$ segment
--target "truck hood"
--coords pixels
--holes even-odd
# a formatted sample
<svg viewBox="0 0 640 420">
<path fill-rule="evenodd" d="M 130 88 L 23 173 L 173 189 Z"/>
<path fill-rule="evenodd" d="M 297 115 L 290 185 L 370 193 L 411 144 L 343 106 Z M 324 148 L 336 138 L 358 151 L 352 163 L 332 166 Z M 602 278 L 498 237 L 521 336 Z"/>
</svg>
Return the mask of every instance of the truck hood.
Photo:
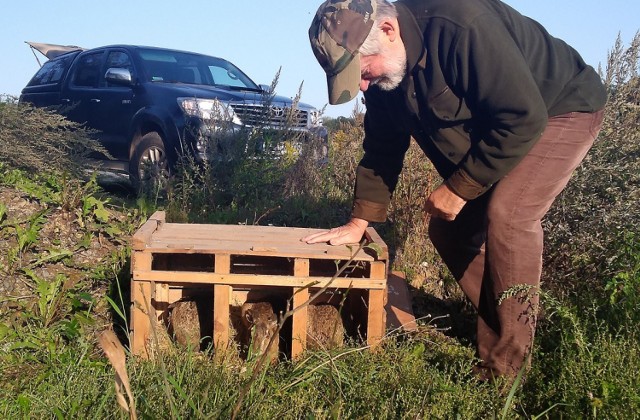
<svg viewBox="0 0 640 420">
<path fill-rule="evenodd" d="M 176 83 L 152 82 L 155 86 L 160 88 L 164 86 L 179 94 L 178 96 L 208 99 L 217 99 L 227 102 L 238 102 L 261 103 L 264 101 L 264 93 L 252 90 L 236 90 L 236 89 L 217 86 L 210 86 Z M 286 108 L 292 106 L 293 100 L 290 98 L 278 95 L 274 95 L 271 102 L 273 106 Z M 306 103 L 298 102 L 297 108 L 303 110 L 314 110 L 314 107 Z"/>
</svg>

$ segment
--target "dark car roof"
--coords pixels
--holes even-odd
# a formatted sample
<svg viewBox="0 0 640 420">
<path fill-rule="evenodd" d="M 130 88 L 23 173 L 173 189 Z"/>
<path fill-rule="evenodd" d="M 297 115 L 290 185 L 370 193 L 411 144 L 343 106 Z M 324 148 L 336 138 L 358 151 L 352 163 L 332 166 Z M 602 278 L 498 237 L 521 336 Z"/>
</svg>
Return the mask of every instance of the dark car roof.
<svg viewBox="0 0 640 420">
<path fill-rule="evenodd" d="M 92 48 L 88 50 L 111 48 L 119 48 L 135 50 L 142 49 L 148 49 L 162 51 L 167 51 L 181 53 L 186 53 L 200 56 L 217 58 L 225 61 L 229 61 L 220 57 L 191 51 L 178 49 L 169 48 L 152 46 L 143 45 L 125 44 L 112 44 L 99 47 Z"/>
<path fill-rule="evenodd" d="M 166 51 L 191 54 L 201 56 L 211 57 L 223 60 L 228 61 L 220 57 L 196 52 L 185 50 L 144 45 L 126 44 L 113 44 L 91 48 L 85 48 L 73 45 L 63 45 L 33 42 L 29 41 L 24 41 L 35 51 L 37 51 L 50 60 L 69 53 L 74 52 L 90 51 L 108 48 L 120 48 L 132 50 L 147 49 L 162 51 Z"/>
</svg>

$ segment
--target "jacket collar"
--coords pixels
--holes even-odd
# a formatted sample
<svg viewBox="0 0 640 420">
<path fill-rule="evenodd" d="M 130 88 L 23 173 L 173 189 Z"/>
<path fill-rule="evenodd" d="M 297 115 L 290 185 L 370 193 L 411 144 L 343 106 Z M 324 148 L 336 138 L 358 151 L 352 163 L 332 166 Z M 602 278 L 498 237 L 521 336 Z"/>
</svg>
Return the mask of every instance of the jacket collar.
<svg viewBox="0 0 640 420">
<path fill-rule="evenodd" d="M 407 58 L 407 68 L 409 74 L 425 69 L 427 64 L 426 59 L 427 55 L 425 50 L 422 31 L 411 11 L 401 2 L 399 1 L 394 3 L 398 14 L 398 20 L 400 28 L 400 35 L 405 47 Z"/>
</svg>

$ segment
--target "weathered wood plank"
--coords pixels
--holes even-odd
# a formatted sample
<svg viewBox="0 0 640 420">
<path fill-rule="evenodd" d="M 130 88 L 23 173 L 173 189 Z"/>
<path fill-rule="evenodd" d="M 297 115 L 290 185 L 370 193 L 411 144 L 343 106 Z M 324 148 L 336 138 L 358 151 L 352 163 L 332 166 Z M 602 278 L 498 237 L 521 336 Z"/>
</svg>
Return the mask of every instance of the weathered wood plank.
<svg viewBox="0 0 640 420">
<path fill-rule="evenodd" d="M 385 262 L 381 261 L 376 261 L 371 263 L 370 270 L 370 278 L 373 279 L 386 279 L 387 277 L 387 267 Z"/>
<path fill-rule="evenodd" d="M 293 306 L 294 312 L 292 318 L 292 331 L 291 358 L 295 359 L 300 356 L 306 347 L 306 337 L 308 317 L 308 305 L 304 305 L 308 302 L 310 296 L 309 289 L 293 287 Z M 309 276 L 309 259 L 296 259 L 294 263 L 294 276 L 304 278 Z"/>
<path fill-rule="evenodd" d="M 312 283 L 312 287 L 320 288 L 332 281 L 332 277 L 302 277 L 290 276 L 243 274 L 228 274 L 174 271 L 155 271 L 135 270 L 133 274 L 134 281 L 144 280 L 179 284 L 183 283 L 226 284 L 243 287 L 252 286 L 308 287 Z M 384 289 L 386 285 L 386 279 L 350 278 L 335 278 L 329 287 L 334 288 L 377 289 Z"/>
<path fill-rule="evenodd" d="M 418 327 L 413 310 L 411 302 L 411 297 L 405 277 L 403 273 L 395 271 L 388 276 L 387 302 L 385 304 L 385 310 L 387 318 L 386 324 L 386 328 L 393 330 L 401 329 L 405 331 L 416 331 Z"/>
<path fill-rule="evenodd" d="M 165 223 L 165 211 L 156 211 L 143 225 L 143 226 L 136 231 L 132 238 L 132 250 L 144 250 L 149 243 L 151 239 L 153 234 Z"/>
<path fill-rule="evenodd" d="M 385 332 L 386 322 L 384 304 L 385 290 L 369 290 L 368 305 L 367 328 L 367 343 L 373 348 L 379 344 Z"/>
<path fill-rule="evenodd" d="M 146 281 L 140 282 L 131 282 L 131 304 L 130 308 L 131 322 L 131 348 L 133 353 L 144 358 L 148 358 L 147 345 L 151 326 L 150 319 L 155 313 L 151 315 L 147 312 L 153 310 L 151 303 L 151 283 Z M 151 270 L 152 260 L 152 254 L 144 252 L 135 252 L 132 256 L 132 271 L 141 270 Z"/>
<path fill-rule="evenodd" d="M 225 284 L 214 284 L 214 291 L 213 328 L 213 343 L 216 350 L 227 348 L 229 342 L 230 299 L 232 294 L 232 287 Z M 230 256 L 225 254 L 217 254 L 215 260 L 215 273 L 221 275 L 226 275 L 230 273 L 231 265 Z"/>
<path fill-rule="evenodd" d="M 375 230 L 374 228 L 368 227 L 365 232 L 365 236 L 370 243 L 373 243 L 380 247 L 382 254 L 377 257 L 378 260 L 389 260 L 388 247 L 386 244 Z"/>
<path fill-rule="evenodd" d="M 155 320 L 159 321 L 163 321 L 167 314 L 166 313 L 170 302 L 169 299 L 169 285 L 166 283 L 157 283 L 156 281 L 155 286 L 154 298 L 152 303 L 155 310 Z"/>
<path fill-rule="evenodd" d="M 214 305 L 213 340 L 214 346 L 216 350 L 223 349 L 227 347 L 229 343 L 229 330 L 230 308 L 230 300 L 232 289 L 230 286 L 222 284 L 216 284 L 214 287 Z"/>
<path fill-rule="evenodd" d="M 197 238 L 193 237 L 185 238 L 168 237 L 162 241 L 155 235 L 145 248 L 160 253 L 207 253 L 211 254 L 222 253 L 241 255 L 251 255 L 271 257 L 285 257 L 319 259 L 330 260 L 335 259 L 346 260 L 351 258 L 357 250 L 357 247 L 334 247 L 324 244 L 301 244 L 296 242 L 284 243 L 279 243 L 260 241 L 245 241 Z M 357 261 L 374 261 L 373 257 L 367 254 L 364 250 L 360 250 L 353 258 Z"/>
</svg>

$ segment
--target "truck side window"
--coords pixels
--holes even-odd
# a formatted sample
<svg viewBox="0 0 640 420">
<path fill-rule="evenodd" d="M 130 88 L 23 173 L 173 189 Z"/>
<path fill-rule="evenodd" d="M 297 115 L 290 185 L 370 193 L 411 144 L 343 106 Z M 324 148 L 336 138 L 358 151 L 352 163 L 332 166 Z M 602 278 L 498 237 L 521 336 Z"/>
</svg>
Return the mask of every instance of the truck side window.
<svg viewBox="0 0 640 420">
<path fill-rule="evenodd" d="M 128 69 L 132 76 L 134 75 L 134 71 L 132 61 L 127 53 L 122 51 L 112 51 L 108 53 L 105 67 L 105 71 L 110 68 L 123 68 Z M 107 83 L 107 86 L 116 86 L 111 84 Z"/>
<path fill-rule="evenodd" d="M 28 84 L 28 86 L 34 86 L 57 83 L 61 80 L 66 70 L 69 66 L 74 56 L 75 55 L 70 55 L 63 57 L 45 62 Z"/>
<path fill-rule="evenodd" d="M 72 79 L 72 85 L 79 87 L 98 87 L 98 82 L 100 78 L 101 60 L 103 53 L 99 52 L 100 53 L 89 54 L 82 56 L 79 61 Z"/>
</svg>

